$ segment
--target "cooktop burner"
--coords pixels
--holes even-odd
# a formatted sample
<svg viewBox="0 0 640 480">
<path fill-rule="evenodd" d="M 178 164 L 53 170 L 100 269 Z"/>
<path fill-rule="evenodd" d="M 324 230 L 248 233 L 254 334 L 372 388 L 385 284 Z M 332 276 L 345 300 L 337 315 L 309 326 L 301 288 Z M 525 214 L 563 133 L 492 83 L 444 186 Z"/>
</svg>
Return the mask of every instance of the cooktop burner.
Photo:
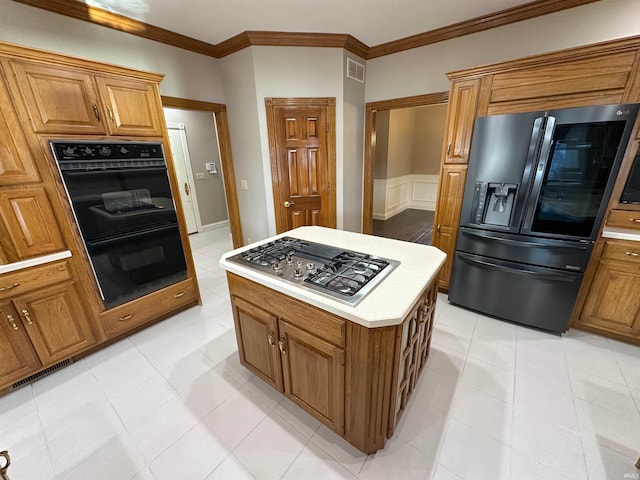
<svg viewBox="0 0 640 480">
<path fill-rule="evenodd" d="M 278 277 L 284 281 L 296 284 L 303 288 L 307 288 L 354 306 L 392 271 L 400 262 L 353 251 L 346 250 L 290 237 L 283 237 L 242 252 L 228 259 L 228 260 Z"/>
</svg>

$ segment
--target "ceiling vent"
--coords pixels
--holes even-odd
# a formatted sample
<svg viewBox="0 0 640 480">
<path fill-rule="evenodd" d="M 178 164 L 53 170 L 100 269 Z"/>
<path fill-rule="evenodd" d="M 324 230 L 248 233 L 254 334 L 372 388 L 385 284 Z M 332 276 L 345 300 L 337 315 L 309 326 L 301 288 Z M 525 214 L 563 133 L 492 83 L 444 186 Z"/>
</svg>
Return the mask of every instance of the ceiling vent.
<svg viewBox="0 0 640 480">
<path fill-rule="evenodd" d="M 365 79 L 365 65 L 358 62 L 348 57 L 347 58 L 347 77 L 363 83 L 364 83 Z"/>
</svg>

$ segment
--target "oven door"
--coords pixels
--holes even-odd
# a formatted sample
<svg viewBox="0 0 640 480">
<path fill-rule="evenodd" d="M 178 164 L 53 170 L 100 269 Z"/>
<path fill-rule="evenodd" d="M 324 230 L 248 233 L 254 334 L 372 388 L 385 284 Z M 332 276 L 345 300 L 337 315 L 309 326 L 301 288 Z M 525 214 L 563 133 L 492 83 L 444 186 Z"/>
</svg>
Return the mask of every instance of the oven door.
<svg viewBox="0 0 640 480">
<path fill-rule="evenodd" d="M 135 232 L 94 241 L 86 241 L 85 243 L 103 298 L 105 307 L 110 308 L 183 280 L 187 278 L 187 270 L 179 230 L 177 224 L 173 224 L 141 230 Z"/>
</svg>

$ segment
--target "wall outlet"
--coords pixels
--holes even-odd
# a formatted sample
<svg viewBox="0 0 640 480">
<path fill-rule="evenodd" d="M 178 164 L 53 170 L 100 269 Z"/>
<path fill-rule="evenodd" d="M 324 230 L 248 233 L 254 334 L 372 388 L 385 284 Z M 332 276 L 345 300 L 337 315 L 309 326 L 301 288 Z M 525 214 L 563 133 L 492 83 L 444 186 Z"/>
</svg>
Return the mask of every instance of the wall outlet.
<svg viewBox="0 0 640 480">
<path fill-rule="evenodd" d="M 205 178 L 205 174 L 201 172 L 197 172 L 196 175 L 196 180 L 204 180 Z"/>
<path fill-rule="evenodd" d="M 248 184 L 247 180 L 242 179 L 241 181 L 240 179 L 240 186 L 242 190 L 248 190 Z"/>
<path fill-rule="evenodd" d="M 252 239 L 251 237 L 247 237 L 247 243 L 250 244 L 252 243 Z"/>
</svg>

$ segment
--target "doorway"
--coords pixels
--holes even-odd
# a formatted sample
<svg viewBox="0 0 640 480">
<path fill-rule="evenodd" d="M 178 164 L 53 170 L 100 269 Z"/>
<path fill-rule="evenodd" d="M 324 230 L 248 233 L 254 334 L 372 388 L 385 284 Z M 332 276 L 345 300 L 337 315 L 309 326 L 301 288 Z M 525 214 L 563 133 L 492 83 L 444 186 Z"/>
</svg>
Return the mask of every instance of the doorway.
<svg viewBox="0 0 640 480">
<path fill-rule="evenodd" d="M 197 216 L 204 210 L 207 210 L 207 215 L 211 215 L 212 206 L 225 209 L 234 248 L 240 248 L 243 244 L 235 177 L 225 105 L 179 98 L 162 96 L 162 103 L 165 108 L 204 113 L 212 119 L 210 134 L 202 134 L 210 144 L 204 148 L 209 151 L 217 150 L 219 165 L 210 159 L 200 161 L 198 168 L 192 171 L 195 177 L 191 180 L 196 186 L 199 182 L 214 181 L 220 184 L 218 196 L 212 199 L 207 199 L 206 209 L 202 209 L 199 205 L 194 209 Z M 215 224 L 219 217 L 213 216 L 202 222 L 203 226 Z M 196 195 L 196 199 L 204 200 L 203 195 Z M 194 191 L 194 187 L 190 187 L 190 192 Z M 207 165 L 213 162 L 213 166 Z"/>
<path fill-rule="evenodd" d="M 304 225 L 315 225 L 336 228 L 336 203 L 335 196 L 336 174 L 335 136 L 335 98 L 265 98 L 270 152 L 276 229 L 277 234 Z"/>
<path fill-rule="evenodd" d="M 362 233 L 377 235 L 418 243 L 431 244 L 436 199 L 448 96 L 447 92 L 370 103 L 366 104 L 366 119 Z"/>
</svg>

